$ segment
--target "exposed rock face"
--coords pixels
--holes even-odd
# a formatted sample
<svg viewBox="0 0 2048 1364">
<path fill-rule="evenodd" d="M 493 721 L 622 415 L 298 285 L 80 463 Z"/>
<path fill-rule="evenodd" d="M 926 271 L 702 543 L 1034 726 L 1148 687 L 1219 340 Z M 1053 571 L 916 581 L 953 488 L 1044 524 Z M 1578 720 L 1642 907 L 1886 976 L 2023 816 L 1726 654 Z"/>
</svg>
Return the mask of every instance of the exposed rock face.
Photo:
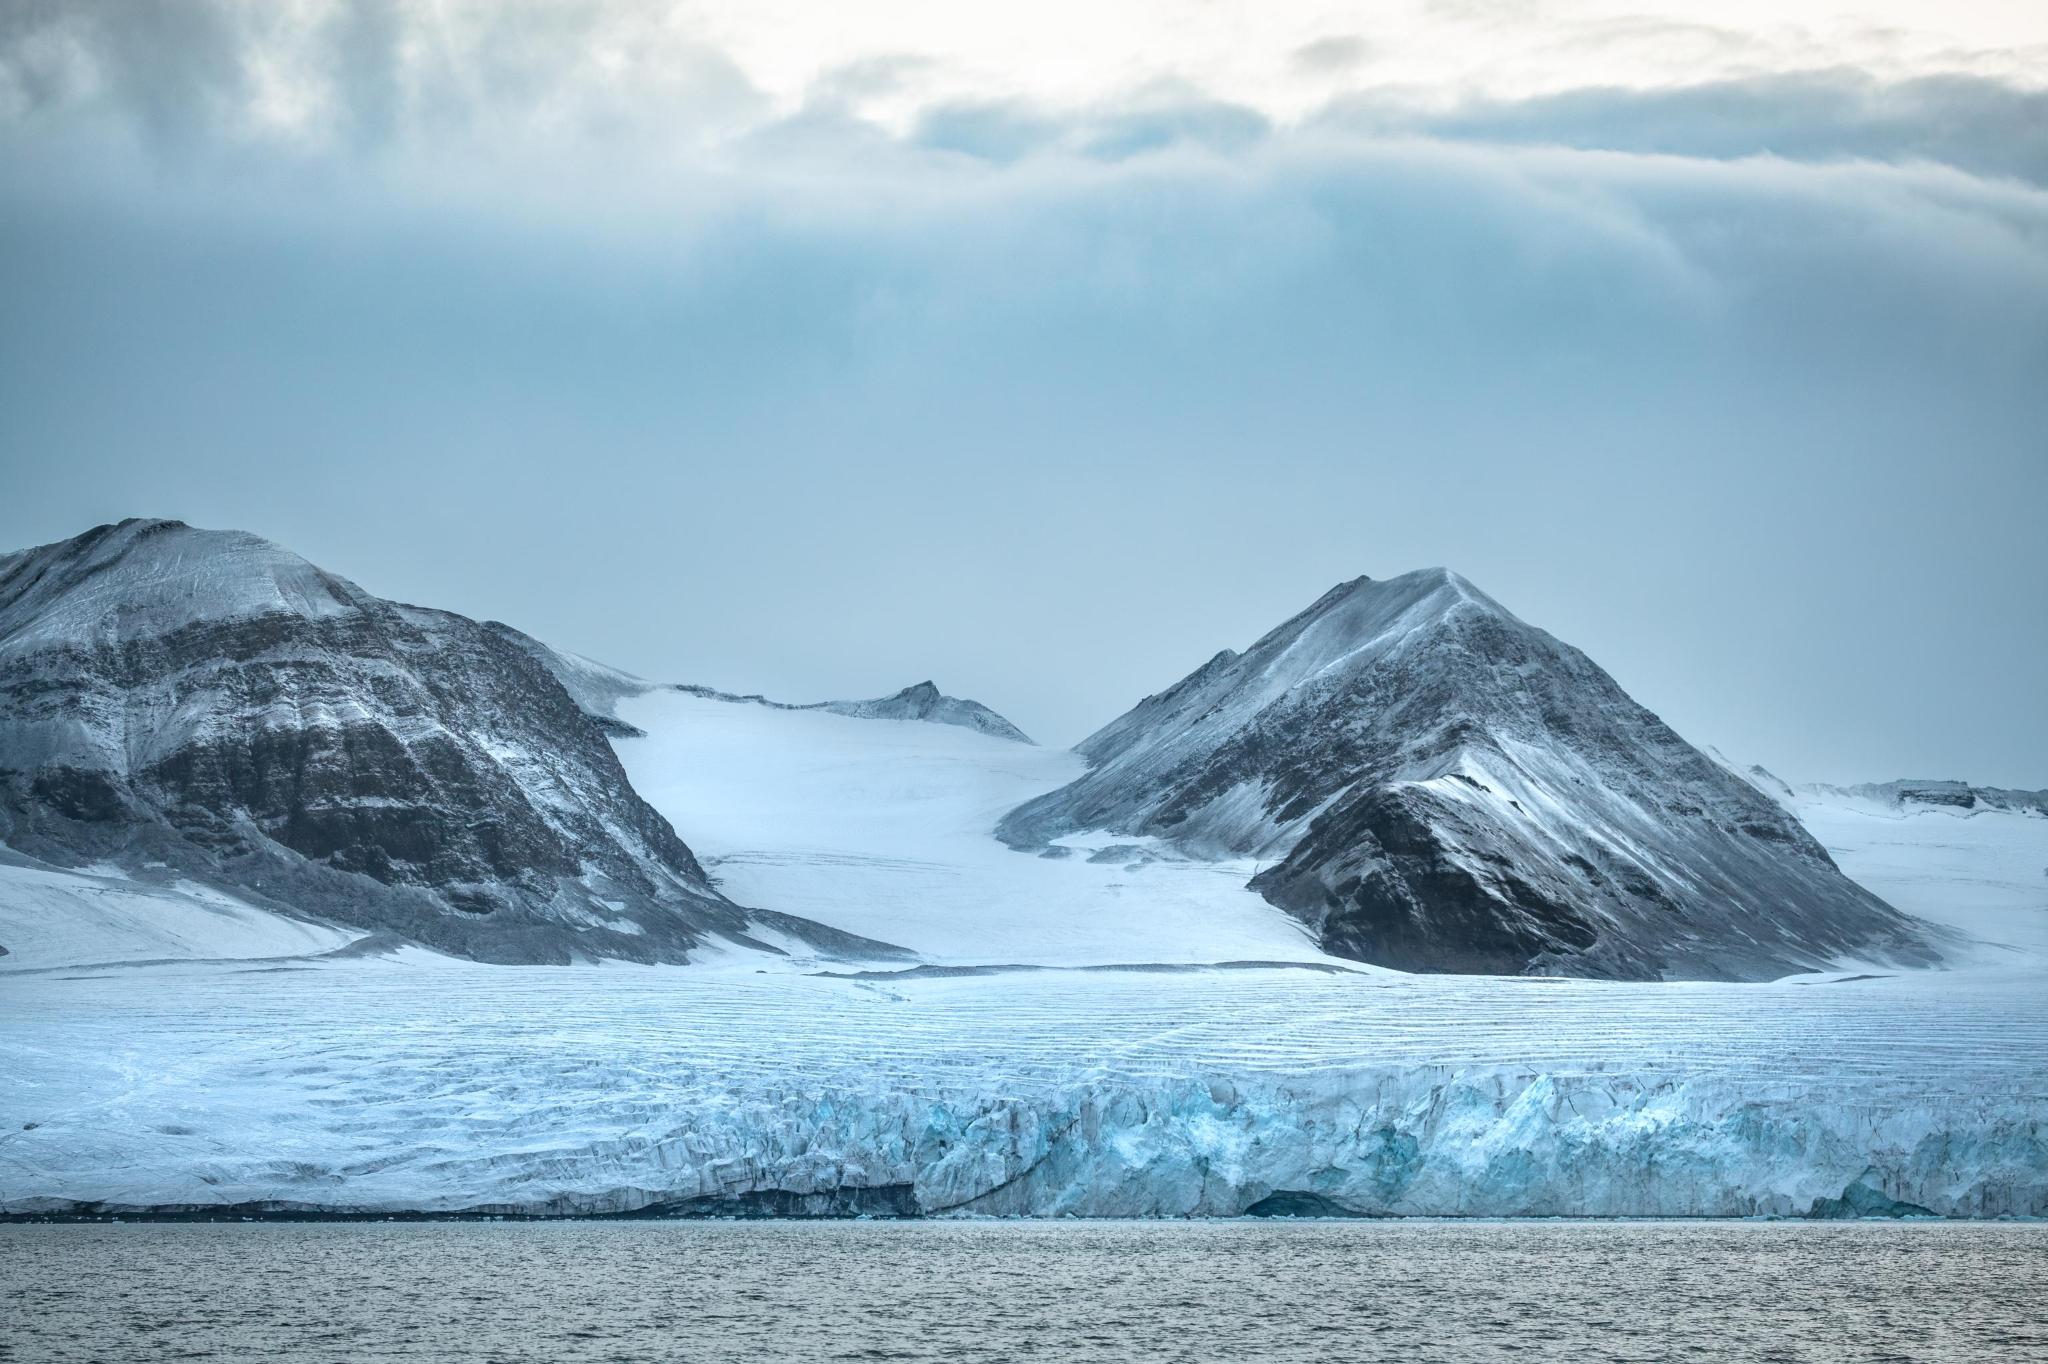
<svg viewBox="0 0 2048 1364">
<path fill-rule="evenodd" d="M 485 628 L 498 631 L 505 639 L 521 648 L 548 670 L 569 694 L 586 717 L 610 738 L 643 738 L 645 732 L 619 718 L 616 709 L 620 700 L 654 690 L 656 685 L 634 675 L 584 657 L 551 648 L 518 631 L 494 622 L 485 622 Z"/>
<path fill-rule="evenodd" d="M 1922 927 L 1842 876 L 1822 848 L 1777 803 L 1682 740 L 1580 652 L 1525 624 L 1455 574 L 1433 569 L 1378 583 L 1362 578 L 1338 587 L 1239 655 L 1226 650 L 1168 691 L 1147 699 L 1078 747 L 1094 766 L 1082 779 L 1012 811 L 997 832 L 1015 847 L 1040 847 L 1063 835 L 1097 829 L 1163 838 L 1191 854 L 1276 858 L 1251 886 L 1313 927 L 1327 951 L 1401 969 L 1658 978 L 1767 978 L 1853 957 L 1927 961 L 1933 957 Z"/>
<path fill-rule="evenodd" d="M 257 537 L 136 519 L 0 559 L 0 838 L 47 860 L 161 864 L 287 906 L 486 960 L 567 961 L 574 954 L 677 961 L 711 938 L 766 949 L 755 933 L 765 927 L 833 952 L 879 948 L 800 919 L 737 907 L 720 896 L 669 824 L 634 793 L 604 735 L 539 658 L 541 647 L 507 627 L 381 600 Z"/>
</svg>

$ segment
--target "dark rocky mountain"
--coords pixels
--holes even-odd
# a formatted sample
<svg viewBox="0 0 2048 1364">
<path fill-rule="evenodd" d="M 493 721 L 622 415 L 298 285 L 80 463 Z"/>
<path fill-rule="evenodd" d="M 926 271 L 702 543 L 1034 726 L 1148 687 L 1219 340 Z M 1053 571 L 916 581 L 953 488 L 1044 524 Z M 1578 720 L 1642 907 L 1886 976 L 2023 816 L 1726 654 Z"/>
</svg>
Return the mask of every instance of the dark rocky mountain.
<svg viewBox="0 0 2048 1364">
<path fill-rule="evenodd" d="M 1158 839 L 1191 856 L 1272 859 L 1250 882 L 1271 902 L 1304 920 L 1331 953 L 1408 970 L 1662 978 L 1766 978 L 1852 959 L 1933 960 L 1925 929 L 1847 879 L 1797 821 L 1757 789 L 1686 743 L 1579 651 L 1524 623 L 1454 573 L 1431 569 L 1382 582 L 1362 578 L 1339 586 L 1240 654 L 1224 651 L 1170 689 L 1147 699 L 1078 746 L 1091 771 L 1006 815 L 997 834 L 1013 846 L 1032 849 L 1084 830 Z"/>
<path fill-rule="evenodd" d="M 542 660 L 550 651 L 508 627 L 380 599 L 258 537 L 134 519 L 0 559 L 0 839 L 31 856 L 66 864 L 106 862 L 214 883 L 258 902 L 321 916 L 479 959 L 515 962 L 567 961 L 576 956 L 678 961 L 721 943 L 776 951 L 773 938 L 829 954 L 885 956 L 892 950 L 795 917 L 737 906 L 719 894 L 674 829 L 633 791 L 602 730 Z"/>
</svg>

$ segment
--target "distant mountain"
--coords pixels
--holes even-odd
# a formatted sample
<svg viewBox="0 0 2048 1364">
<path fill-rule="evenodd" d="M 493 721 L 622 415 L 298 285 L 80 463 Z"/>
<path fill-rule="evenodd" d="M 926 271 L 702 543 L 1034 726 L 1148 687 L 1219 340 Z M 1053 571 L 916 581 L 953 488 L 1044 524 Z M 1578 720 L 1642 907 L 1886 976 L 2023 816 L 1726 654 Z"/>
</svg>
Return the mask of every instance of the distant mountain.
<svg viewBox="0 0 2048 1364">
<path fill-rule="evenodd" d="M 1979 786 L 1956 780 L 1909 779 L 1889 782 L 1851 785 L 1809 784 L 1796 788 L 1798 792 L 1863 800 L 1902 809 L 1933 807 L 1960 811 L 1999 810 L 2048 816 L 2048 790 L 2021 790 Z"/>
<path fill-rule="evenodd" d="M 737 694 L 695 684 L 674 684 L 671 689 L 701 698 L 787 711 L 823 711 L 855 718 L 923 721 L 969 728 L 1005 740 L 1026 744 L 1035 742 L 998 713 L 976 701 L 946 696 L 929 679 L 881 699 L 792 703 L 775 701 L 758 694 Z M 611 694 L 616 678 L 631 678 L 569 655 L 569 662 L 557 670 L 564 683 L 612 733 L 638 733 L 615 716 L 616 701 L 624 696 L 656 690 L 656 684 L 640 682 L 636 688 Z M 612 677 L 578 674 L 594 668 Z"/>
<path fill-rule="evenodd" d="M 687 845 L 634 791 L 589 709 L 608 671 L 591 664 L 582 704 L 559 682 L 553 653 L 507 626 L 383 600 L 252 534 L 196 530 L 176 521 L 130 520 L 0 559 L 0 839 L 39 859 L 168 869 L 269 902 L 489 961 L 567 961 L 579 956 L 678 961 L 717 941 L 774 951 L 763 932 L 830 953 L 869 955 L 888 949 L 799 918 L 735 906 L 713 888 Z"/>
<path fill-rule="evenodd" d="M 1028 744 L 1033 743 L 1024 733 L 998 714 L 976 701 L 945 696 L 930 680 L 906 688 L 889 697 L 865 701 L 839 701 L 823 703 L 821 709 L 853 717 L 927 721 L 964 727 L 1016 742 Z"/>
<path fill-rule="evenodd" d="M 1012 846 L 1031 849 L 1086 830 L 1155 837 L 1193 856 L 1273 859 L 1250 885 L 1310 926 L 1329 952 L 1407 970 L 1589 975 L 1629 978 L 1765 978 L 1861 957 L 1926 963 L 1935 956 L 1921 926 L 1847 879 L 1799 823 L 1757 789 L 1683 741 L 1579 651 L 1522 622 L 1458 575 L 1440 569 L 1341 584 L 1240 654 L 1225 650 L 1167 691 L 1148 698 L 1077 747 L 1092 769 L 1073 783 L 1012 810 L 997 831 Z"/>
</svg>

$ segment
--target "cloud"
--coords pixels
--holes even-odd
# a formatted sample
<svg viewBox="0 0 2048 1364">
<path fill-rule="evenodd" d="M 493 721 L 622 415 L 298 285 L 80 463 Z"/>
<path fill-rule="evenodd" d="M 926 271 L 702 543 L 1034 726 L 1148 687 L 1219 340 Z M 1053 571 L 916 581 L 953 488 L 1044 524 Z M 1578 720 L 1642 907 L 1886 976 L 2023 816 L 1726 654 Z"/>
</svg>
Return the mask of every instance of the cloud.
<svg viewBox="0 0 2048 1364">
<path fill-rule="evenodd" d="M 1319 74 L 1341 73 L 1360 65 L 1372 53 L 1372 45 L 1358 34 L 1325 36 L 1297 47 L 1290 55 L 1291 63 L 1302 71 Z"/>
<path fill-rule="evenodd" d="M 353 0 L 287 7 L 218 0 L 139 6 L 120 0 L 72 0 L 11 8 L 0 19 L 0 142 L 88 136 L 130 140 L 161 156 L 410 157 L 420 177 L 473 176 L 486 164 L 536 176 L 591 160 L 622 176 L 656 177 L 781 147 L 809 158 L 826 145 L 882 164 L 901 152 L 937 151 L 996 165 L 1054 152 L 1114 161 L 1191 148 L 1237 156 L 1296 123 L 1302 76 L 1318 90 L 1383 76 L 1402 51 L 1338 32 L 1278 54 L 1295 74 L 1285 117 L 1251 99 L 1222 95 L 1166 68 L 1135 76 L 1127 86 L 1058 101 L 913 51 L 862 53 L 816 71 L 796 98 L 772 95 L 737 61 L 669 7 L 644 0 L 570 0 L 543 6 Z M 2048 184 L 2048 90 L 1959 71 L 1888 80 L 1852 66 L 1626 88 L 1591 85 L 1515 100 L 1469 93 L 1446 107 L 1442 90 L 1372 85 L 1346 92 L 1306 123 L 1375 134 L 1730 158 L 1923 160 Z M 1762 59 L 1755 35 L 1666 19 L 1635 17 L 1567 25 L 1571 44 L 1588 50 L 1623 45 L 1650 71 Z M 1529 27 L 1526 6 L 1437 9 L 1440 24 Z"/>
<path fill-rule="evenodd" d="M 110 32 L 107 7 L 0 11 L 0 544 L 40 543 L 127 511 L 258 527 L 384 590 L 500 618 L 643 671 L 801 697 L 875 693 L 930 671 L 1047 735 L 1072 737 L 1342 578 L 1447 561 L 1598 658 L 1683 731 L 1798 772 L 1864 778 L 1933 770 L 2039 785 L 2048 733 L 2031 689 L 2048 665 L 2048 635 L 2021 627 L 2048 592 L 2035 522 L 2048 494 L 2048 211 L 2033 93 L 1980 79 L 1891 83 L 1847 73 L 1429 108 L 1382 92 L 1295 124 L 1174 80 L 1065 104 L 968 89 L 957 71 L 911 55 L 824 72 L 796 99 L 775 96 L 661 5 L 436 8 L 332 5 L 293 25 L 270 6 L 190 4 L 158 10 L 161 29 Z M 1968 676 L 1971 707 L 1928 706 Z"/>
<path fill-rule="evenodd" d="M 1203 97 L 1192 91 L 1169 90 L 1162 95 L 1139 96 L 1100 113 L 1083 125 L 1082 144 L 1084 154 L 1101 159 L 1118 160 L 1171 148 L 1192 146 L 1227 155 L 1246 152 L 1267 137 L 1272 128 L 1267 118 L 1245 106 Z"/>
<path fill-rule="evenodd" d="M 131 6 L 116 0 L 78 0 L 74 3 L 25 6 L 0 19 L 0 87 L 20 118 L 63 113 L 84 105 L 104 105 L 148 141 L 161 147 L 179 145 L 219 127 L 245 102 L 248 92 L 239 37 L 224 8 L 212 4 Z"/>
<path fill-rule="evenodd" d="M 332 85 L 342 96 L 342 135 L 358 149 L 384 146 L 397 135 L 404 109 L 400 46 L 404 31 L 394 0 L 356 0 L 337 9 L 325 35 Z"/>
<path fill-rule="evenodd" d="M 1061 123 L 1022 101 L 948 101 L 922 111 L 911 139 L 916 145 L 940 151 L 955 152 L 983 161 L 1009 162 L 1058 144 L 1066 130 Z"/>
<path fill-rule="evenodd" d="M 0 129 L 19 137 L 85 130 L 130 137 L 165 154 L 258 150 L 302 156 L 378 153 L 398 144 L 452 159 L 614 145 L 694 148 L 761 123 L 769 114 L 761 93 L 730 58 L 675 22 L 666 7 L 629 0 L 568 0 L 543 6 L 405 5 L 399 0 L 344 0 L 291 8 L 218 0 L 136 5 L 120 0 L 68 0 L 15 11 L 0 27 Z"/>
<path fill-rule="evenodd" d="M 1804 161 L 1863 159 L 1893 162 L 1921 160 L 2048 185 L 2048 90 L 2024 88 L 1980 76 L 1944 75 L 1889 82 L 1855 70 L 1822 70 L 1718 81 L 1666 89 L 1584 89 L 1519 101 L 1472 100 L 1445 111 L 1422 110 L 1400 96 L 1360 94 L 1339 101 L 1324 112 L 1324 121 L 1358 130 L 1412 133 L 1453 140 L 1555 145 L 1725 159 L 1765 155 Z"/>
<path fill-rule="evenodd" d="M 1180 85 L 1162 85 L 1143 90 L 1117 101 L 1078 110 L 1059 111 L 1019 101 L 948 103 L 923 111 L 910 140 L 919 147 L 960 153 L 984 161 L 1008 163 L 1033 154 L 1063 152 L 1102 161 L 1118 161 L 1177 148 L 1197 148 L 1226 155 L 1245 152 L 1271 133 L 1270 121 L 1251 108 L 1212 99 Z"/>
</svg>

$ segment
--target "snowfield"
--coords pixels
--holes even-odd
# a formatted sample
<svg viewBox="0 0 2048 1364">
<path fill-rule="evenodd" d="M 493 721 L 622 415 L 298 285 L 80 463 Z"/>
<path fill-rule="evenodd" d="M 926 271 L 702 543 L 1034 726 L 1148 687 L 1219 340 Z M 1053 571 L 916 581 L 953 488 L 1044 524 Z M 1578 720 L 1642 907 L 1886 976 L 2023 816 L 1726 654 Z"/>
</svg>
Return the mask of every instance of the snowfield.
<svg viewBox="0 0 2048 1364">
<path fill-rule="evenodd" d="M 0 1210 L 231 1208 L 564 1212 L 883 1212 L 1140 1215 L 1347 1211 L 1459 1215 L 1727 1215 L 1929 1211 L 1951 1216 L 2048 1215 L 2048 819 L 2014 812 L 1885 811 L 1809 795 L 1796 808 L 1853 878 L 1964 936 L 1943 971 L 1842 970 L 1759 985 L 1401 975 L 1322 957 L 1294 922 L 1242 887 L 1253 867 L 1182 862 L 1082 835 L 1067 858 L 1011 852 L 988 835 L 1003 810 L 1073 779 L 1077 759 L 954 726 L 793 712 L 658 691 L 621 702 L 619 716 L 648 735 L 615 741 L 637 789 L 686 833 L 731 897 L 913 948 L 926 964 L 907 969 L 733 953 L 690 966 L 488 967 L 409 949 L 383 956 L 331 952 L 350 938 L 195 892 L 14 864 L 0 870 L 0 1161 Z"/>
<path fill-rule="evenodd" d="M 816 711 L 781 711 L 665 690 L 625 700 L 616 714 L 648 735 L 615 745 L 637 791 L 687 836 L 721 889 L 739 904 L 770 907 L 911 949 L 929 961 L 951 965 L 1181 963 L 1268 959 L 1327 962 L 1300 924 L 1245 887 L 1257 863 L 1156 860 L 1136 842 L 1077 837 L 1067 858 L 1044 858 L 1009 850 L 990 835 L 999 817 L 1025 799 L 1063 785 L 1084 770 L 1079 757 L 948 725 L 856 718 Z M 1131 851 L 1105 857 L 1105 844 Z"/>
<path fill-rule="evenodd" d="M 295 957 L 341 949 L 362 936 L 359 931 L 290 919 L 188 881 L 168 880 L 162 885 L 142 884 L 116 870 L 70 871 L 0 860 L 0 945 L 8 950 L 0 969 L 148 963 L 163 960 Z"/>
</svg>

